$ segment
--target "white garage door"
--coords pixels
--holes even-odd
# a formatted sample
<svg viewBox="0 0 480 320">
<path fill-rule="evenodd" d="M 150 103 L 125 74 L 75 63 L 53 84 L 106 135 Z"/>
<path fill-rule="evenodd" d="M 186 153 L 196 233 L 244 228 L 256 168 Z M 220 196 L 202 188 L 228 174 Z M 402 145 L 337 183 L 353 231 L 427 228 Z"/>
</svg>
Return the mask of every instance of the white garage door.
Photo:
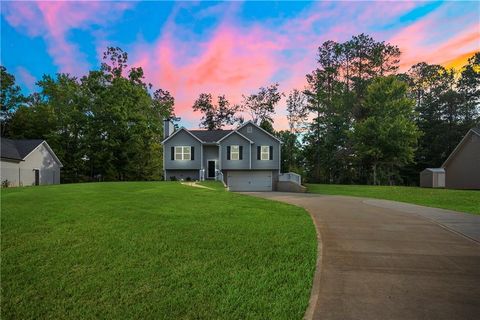
<svg viewBox="0 0 480 320">
<path fill-rule="evenodd" d="M 272 171 L 230 171 L 227 175 L 228 186 L 230 191 L 272 191 Z"/>
</svg>

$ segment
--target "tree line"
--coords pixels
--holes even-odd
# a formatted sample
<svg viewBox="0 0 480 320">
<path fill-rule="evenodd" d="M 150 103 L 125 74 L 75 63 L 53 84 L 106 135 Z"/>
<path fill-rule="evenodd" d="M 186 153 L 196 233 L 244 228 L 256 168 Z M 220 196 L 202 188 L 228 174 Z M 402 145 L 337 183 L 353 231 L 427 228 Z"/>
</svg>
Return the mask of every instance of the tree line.
<svg viewBox="0 0 480 320">
<path fill-rule="evenodd" d="M 142 68 L 128 67 L 128 55 L 119 48 L 109 47 L 104 55 L 100 70 L 91 71 L 80 79 L 67 74 L 57 74 L 55 78 L 45 74 L 37 84 L 40 90 L 27 97 L 23 96 L 14 78 L 5 68 L 1 66 L 1 136 L 16 139 L 45 139 L 54 150 L 64 166 L 62 170 L 62 182 L 133 180 L 157 180 L 162 178 L 163 166 L 161 142 L 163 133 L 163 117 L 173 116 L 174 99 L 169 92 L 161 89 L 154 90 L 151 84 L 145 82 Z"/>
<path fill-rule="evenodd" d="M 283 94 L 278 83 L 259 88 L 256 92 L 244 96 L 239 104 L 231 104 L 225 95 L 214 96 L 210 93 L 201 93 L 192 106 L 193 111 L 201 112 L 200 126 L 210 131 L 241 123 L 248 119 L 282 139 L 282 171 L 292 171 L 302 174 L 307 181 L 329 183 L 388 184 L 418 184 L 418 173 L 426 167 L 439 167 L 469 128 L 479 125 L 480 113 L 480 52 L 473 55 L 462 69 L 457 71 L 422 62 L 412 66 L 407 73 L 399 73 L 400 51 L 396 45 L 377 41 L 363 33 L 342 43 L 327 40 L 318 49 L 316 68 L 306 75 L 306 86 Z M 162 118 L 174 116 L 174 99 L 168 91 L 154 88 L 145 82 L 142 68 L 128 67 L 128 55 L 119 48 L 108 48 L 100 69 L 78 78 L 65 74 L 57 74 L 55 78 L 45 75 L 37 84 L 41 90 L 24 98 L 11 73 L 1 66 L 2 136 L 14 138 L 44 138 L 51 145 L 65 166 L 62 174 L 64 182 L 108 180 L 156 180 L 162 177 Z M 285 100 L 289 129 L 276 132 L 273 127 L 277 107 Z"/>
<path fill-rule="evenodd" d="M 447 69 L 440 65 L 431 65 L 424 62 L 414 65 L 405 73 L 398 73 L 401 53 L 398 47 L 392 44 L 376 41 L 368 35 L 360 34 L 345 42 L 326 41 L 318 48 L 317 67 L 306 76 L 306 87 L 292 90 L 286 98 L 286 107 L 289 130 L 275 132 L 272 125 L 276 107 L 284 94 L 280 92 L 278 84 L 260 88 L 257 93 L 245 96 L 239 105 L 230 105 L 224 96 L 220 96 L 217 105 L 203 93 L 194 104 L 193 109 L 202 112 L 201 126 L 210 129 L 220 128 L 224 125 L 244 121 L 244 115 L 250 116 L 251 120 L 283 140 L 282 153 L 282 172 L 293 171 L 302 174 L 307 181 L 324 183 L 395 184 L 413 185 L 418 184 L 418 173 L 426 167 L 439 167 L 469 129 L 479 124 L 480 82 L 480 53 L 475 53 L 461 70 Z"/>
</svg>

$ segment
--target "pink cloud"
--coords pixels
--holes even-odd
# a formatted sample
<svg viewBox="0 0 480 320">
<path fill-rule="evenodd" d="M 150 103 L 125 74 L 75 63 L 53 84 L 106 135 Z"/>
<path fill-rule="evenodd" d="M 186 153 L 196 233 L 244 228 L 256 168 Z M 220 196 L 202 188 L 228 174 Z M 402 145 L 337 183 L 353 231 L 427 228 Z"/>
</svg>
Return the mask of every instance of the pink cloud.
<svg viewBox="0 0 480 320">
<path fill-rule="evenodd" d="M 117 19 L 123 11 L 131 7 L 131 3 L 121 2 L 74 2 L 67 1 L 61 2 L 45 1 L 39 1 L 35 2 L 11 2 L 2 4 L 3 14 L 8 22 L 14 27 L 32 37 L 41 36 L 46 42 L 48 52 L 61 72 L 67 72 L 75 75 L 79 75 L 87 71 L 89 67 L 85 54 L 81 52 L 78 46 L 68 40 L 68 35 L 71 30 L 76 29 L 85 29 L 92 25 L 105 25 L 113 19 Z"/>
<path fill-rule="evenodd" d="M 36 83 L 36 79 L 28 70 L 21 66 L 20 66 L 16 68 L 16 74 L 20 82 L 24 84 L 30 91 L 33 91 Z"/>
</svg>

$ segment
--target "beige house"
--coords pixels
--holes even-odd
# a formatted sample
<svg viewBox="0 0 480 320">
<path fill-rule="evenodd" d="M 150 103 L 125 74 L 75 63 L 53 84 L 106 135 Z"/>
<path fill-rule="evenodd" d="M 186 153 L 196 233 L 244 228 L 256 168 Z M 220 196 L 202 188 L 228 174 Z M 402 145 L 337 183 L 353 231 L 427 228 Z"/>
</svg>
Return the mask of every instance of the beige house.
<svg viewBox="0 0 480 320">
<path fill-rule="evenodd" d="M 45 185 L 43 184 L 60 184 L 60 170 L 63 165 L 45 140 L 14 140 L 1 138 L 0 178 L 3 186 L 7 185 L 11 187 L 16 186 Z"/>
<path fill-rule="evenodd" d="M 447 159 L 443 164 L 441 168 L 445 169 L 445 184 L 446 188 L 459 189 L 480 189 L 480 128 L 477 127 L 470 130 L 468 132 Z"/>
</svg>

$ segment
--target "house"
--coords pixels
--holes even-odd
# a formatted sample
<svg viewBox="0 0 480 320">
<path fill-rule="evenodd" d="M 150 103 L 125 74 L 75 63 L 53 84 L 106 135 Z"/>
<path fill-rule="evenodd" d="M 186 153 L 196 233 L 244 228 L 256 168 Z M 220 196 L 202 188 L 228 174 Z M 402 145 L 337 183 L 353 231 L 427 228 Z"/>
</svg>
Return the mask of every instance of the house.
<svg viewBox="0 0 480 320">
<path fill-rule="evenodd" d="M 442 168 L 427 168 L 421 172 L 420 175 L 420 187 L 435 188 L 444 188 L 445 186 L 445 170 Z"/>
<path fill-rule="evenodd" d="M 445 171 L 445 184 L 446 188 L 459 189 L 480 189 L 480 127 L 470 129 L 443 164 L 442 167 Z"/>
<path fill-rule="evenodd" d="M 8 139 L 1 137 L 1 144 L 0 177 L 3 186 L 22 186 L 52 184 L 60 184 L 60 170 L 63 166 L 58 158 L 45 140 L 16 140 Z"/>
<path fill-rule="evenodd" d="M 202 180 L 209 179 L 223 181 L 230 191 L 271 191 L 277 189 L 277 185 L 287 186 L 293 184 L 300 186 L 301 181 L 298 175 L 294 176 L 295 181 L 280 173 L 281 155 L 281 143 L 279 139 L 250 121 L 243 124 L 234 130 L 188 130 L 182 127 L 176 131 L 171 120 L 166 119 L 164 125 L 163 153 L 164 157 L 164 174 L 165 180 Z"/>
</svg>

